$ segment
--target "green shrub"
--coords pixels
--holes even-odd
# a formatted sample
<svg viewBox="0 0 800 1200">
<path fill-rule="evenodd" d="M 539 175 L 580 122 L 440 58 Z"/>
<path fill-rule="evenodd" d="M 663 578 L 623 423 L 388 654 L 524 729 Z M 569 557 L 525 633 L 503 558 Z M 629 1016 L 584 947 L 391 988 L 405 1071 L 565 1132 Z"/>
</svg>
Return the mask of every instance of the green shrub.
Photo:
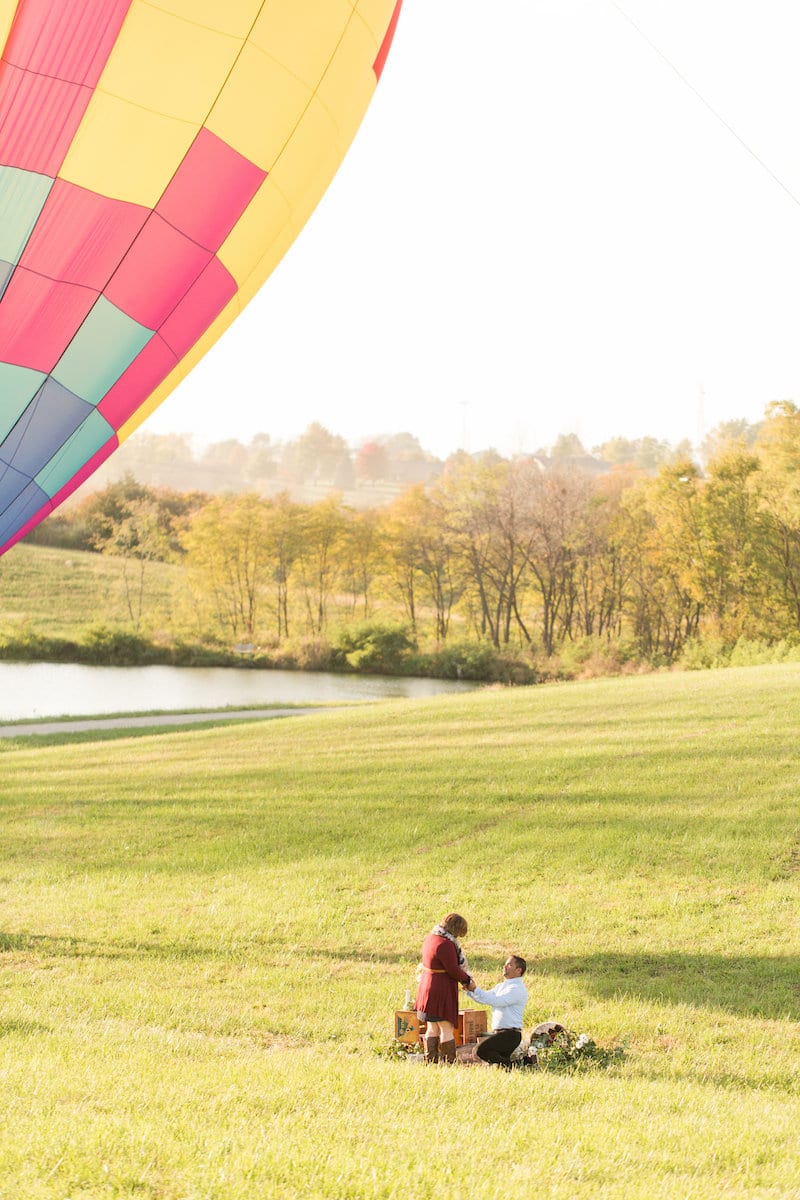
<svg viewBox="0 0 800 1200">
<path fill-rule="evenodd" d="M 733 645 L 720 638 L 705 637 L 692 639 L 685 644 L 678 665 L 681 669 L 694 670 L 763 665 L 783 662 L 800 661 L 800 645 L 791 637 L 772 642 L 739 638 Z"/>
<path fill-rule="evenodd" d="M 238 657 L 234 658 L 228 651 L 212 645 L 191 643 L 178 641 L 172 645 L 163 648 L 164 662 L 174 666 L 195 667 L 230 666 L 235 661 L 236 665 L 243 665 Z"/>
<path fill-rule="evenodd" d="M 729 660 L 729 666 L 746 666 L 795 661 L 800 660 L 800 647 L 791 639 L 782 639 L 771 643 L 763 641 L 749 641 L 740 637 L 731 649 Z"/>
<path fill-rule="evenodd" d="M 120 629 L 113 629 L 104 625 L 89 626 L 84 639 L 81 657 L 82 661 L 99 665 L 130 666 L 168 660 L 168 652 L 155 646 L 147 639 L 139 635 Z"/>
<path fill-rule="evenodd" d="M 24 539 L 25 544 L 77 551 L 94 551 L 95 549 L 89 529 L 85 521 L 69 515 L 59 513 L 51 515 L 27 534 Z"/>
<path fill-rule="evenodd" d="M 434 651 L 415 656 L 411 665 L 413 672 L 428 677 L 514 684 L 531 684 L 539 681 L 539 672 L 533 661 L 526 657 L 498 651 L 489 641 L 464 640 L 450 641 Z"/>
<path fill-rule="evenodd" d="M 582 679 L 621 674 L 627 670 L 636 669 L 641 661 L 638 645 L 633 639 L 616 639 L 593 635 L 583 637 L 573 641 L 565 641 L 558 649 L 558 677 L 570 679 L 578 678 Z"/>
<path fill-rule="evenodd" d="M 692 670 L 698 670 L 723 667 L 730 665 L 730 647 L 720 638 L 712 638 L 691 638 L 685 643 L 677 664 L 681 669 Z"/>
<path fill-rule="evenodd" d="M 66 639 L 46 636 L 33 630 L 26 624 L 18 629 L 0 634 L 0 658 L 10 661 L 44 661 L 49 662 L 76 661 L 79 653 L 79 648 L 76 643 Z"/>
<path fill-rule="evenodd" d="M 361 622 L 360 624 L 342 629 L 338 635 L 335 648 L 346 666 L 353 671 L 390 674 L 409 673 L 411 655 L 416 648 L 416 642 L 408 625 L 377 622 Z"/>
<path fill-rule="evenodd" d="M 256 668 L 321 671 L 330 671 L 341 667 L 340 657 L 327 639 L 320 637 L 295 638 L 274 646 L 260 647 L 253 656 L 252 663 Z"/>
</svg>

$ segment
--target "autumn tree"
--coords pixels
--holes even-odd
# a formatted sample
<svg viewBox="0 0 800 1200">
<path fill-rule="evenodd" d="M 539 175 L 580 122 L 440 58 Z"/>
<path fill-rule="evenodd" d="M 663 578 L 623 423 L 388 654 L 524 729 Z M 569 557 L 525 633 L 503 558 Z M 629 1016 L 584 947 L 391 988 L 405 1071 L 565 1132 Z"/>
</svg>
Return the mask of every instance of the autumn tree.
<svg viewBox="0 0 800 1200">
<path fill-rule="evenodd" d="M 769 620 L 769 571 L 766 566 L 770 522 L 762 504 L 760 468 L 758 458 L 733 443 L 708 468 L 707 477 L 702 487 L 699 517 L 699 529 L 701 548 L 699 578 L 706 628 L 731 644 L 742 636 L 759 636 L 767 631 Z"/>
<path fill-rule="evenodd" d="M 313 422 L 296 441 L 285 448 L 282 463 L 286 474 L 297 483 L 307 483 L 324 482 L 341 487 L 352 478 L 353 471 L 351 457 L 346 442 L 340 436 L 333 434 L 318 422 Z M 347 481 L 342 477 L 347 474 Z"/>
<path fill-rule="evenodd" d="M 351 510 L 345 514 L 346 520 L 339 548 L 342 581 L 351 599 L 351 613 L 355 615 L 357 607 L 361 608 L 360 616 L 365 620 L 370 614 L 372 591 L 376 578 L 385 566 L 385 539 L 380 513 L 373 508 L 357 512 Z"/>
<path fill-rule="evenodd" d="M 753 449 L 761 428 L 761 423 L 750 423 L 743 419 L 734 419 L 720 422 L 702 439 L 701 450 L 703 461 L 709 463 L 720 458 L 732 449 Z"/>
<path fill-rule="evenodd" d="M 623 499 L 625 515 L 624 534 L 630 547 L 632 565 L 629 613 L 634 634 L 644 654 L 672 661 L 680 652 L 686 640 L 698 634 L 702 609 L 702 590 L 698 557 L 702 550 L 700 536 L 700 473 L 692 463 L 686 462 L 662 469 L 657 478 L 639 483 L 627 491 Z"/>
<path fill-rule="evenodd" d="M 271 570 L 271 590 L 274 596 L 274 610 L 276 618 L 276 634 L 279 641 L 290 634 L 290 583 L 295 564 L 301 551 L 304 528 L 304 510 L 290 499 L 285 492 L 265 502 L 265 548 Z"/>
<path fill-rule="evenodd" d="M 529 570 L 539 603 L 539 628 L 543 647 L 548 656 L 554 652 L 559 630 L 564 636 L 571 637 L 577 596 L 577 564 L 585 536 L 587 508 L 592 490 L 591 479 L 583 473 L 565 467 L 543 472 L 536 462 L 529 460 L 518 465 L 515 472 L 518 495 L 519 523 L 521 531 L 520 548 L 525 564 Z"/>
<path fill-rule="evenodd" d="M 357 477 L 369 482 L 374 482 L 387 479 L 389 474 L 389 460 L 385 448 L 376 441 L 367 441 L 360 448 L 357 454 L 355 464 L 355 470 Z"/>
<path fill-rule="evenodd" d="M 278 473 L 279 450 L 267 433 L 256 433 L 247 447 L 247 455 L 244 467 L 244 474 L 249 483 L 254 487 L 274 478 Z"/>
<path fill-rule="evenodd" d="M 301 520 L 301 534 L 297 559 L 298 577 L 303 591 L 308 629 L 311 634 L 319 635 L 326 627 L 330 602 L 341 567 L 340 550 L 344 540 L 346 528 L 346 518 L 339 496 L 332 496 L 315 504 L 304 507 Z"/>
<path fill-rule="evenodd" d="M 121 480 L 112 483 L 92 494 L 81 505 L 80 515 L 86 527 L 89 539 L 96 549 L 101 550 L 117 528 L 130 514 L 132 505 L 154 499 L 155 493 L 149 488 L 139 483 L 130 473 L 126 473 Z"/>
<path fill-rule="evenodd" d="M 754 446 L 761 467 L 760 478 L 761 495 L 768 531 L 765 548 L 768 566 L 775 580 L 777 599 L 788 615 L 794 630 L 800 629 L 800 410 L 790 401 L 780 401 L 769 405 Z"/>
<path fill-rule="evenodd" d="M 428 601 L 433 611 L 435 640 L 440 643 L 447 638 L 453 610 L 464 591 L 464 578 L 463 565 L 452 532 L 446 498 L 436 487 L 429 494 L 420 486 L 409 492 L 409 501 L 405 507 L 405 517 L 413 531 L 410 545 L 413 567 L 423 599 Z"/>
<path fill-rule="evenodd" d="M 593 452 L 601 461 L 618 466 L 631 466 L 650 473 L 654 473 L 674 457 L 673 449 L 667 442 L 647 436 L 636 439 L 629 439 L 617 436 L 610 439 L 594 448 Z"/>
<path fill-rule="evenodd" d="M 448 529 L 449 537 L 460 558 L 468 596 L 472 601 L 473 618 L 477 632 L 499 648 L 504 637 L 508 638 L 516 564 L 508 560 L 506 549 L 497 536 L 498 516 L 509 465 L 503 463 L 486 467 L 475 463 L 467 456 L 453 457 L 448 462 L 446 472 L 436 488 L 448 515 Z"/>
<path fill-rule="evenodd" d="M 550 451 L 550 458 L 557 461 L 585 457 L 587 452 L 576 432 L 558 435 Z"/>
<path fill-rule="evenodd" d="M 400 602 L 413 631 L 417 626 L 420 580 L 418 542 L 419 513 L 425 499 L 424 490 L 421 485 L 406 490 L 383 511 L 381 521 L 384 537 L 384 575 L 386 590 L 390 598 Z"/>
<path fill-rule="evenodd" d="M 122 576 L 125 600 L 130 620 L 136 632 L 140 629 L 144 605 L 146 572 L 148 565 L 156 561 L 164 561 L 170 555 L 170 532 L 162 509 L 154 498 L 145 496 L 129 500 L 115 523 L 106 527 L 109 532 L 96 538 L 97 548 L 103 553 L 115 556 L 122 561 Z"/>
<path fill-rule="evenodd" d="M 194 516 L 184 538 L 188 566 L 199 596 L 209 601 L 218 630 L 232 640 L 252 642 L 256 636 L 260 606 L 272 578 L 274 564 L 269 548 L 268 505 L 252 492 L 234 496 L 215 497 Z"/>
<path fill-rule="evenodd" d="M 242 475 L 249 458 L 247 447 L 237 439 L 230 438 L 210 444 L 205 451 L 203 457 L 204 462 L 214 467 L 219 467 Z"/>
<path fill-rule="evenodd" d="M 630 548 L 626 543 L 621 505 L 622 494 L 636 479 L 636 472 L 619 468 L 596 479 L 586 502 L 578 544 L 579 549 L 573 578 L 574 600 L 572 611 L 572 628 L 576 636 L 617 637 L 622 636 L 626 597 L 632 569 Z"/>
</svg>

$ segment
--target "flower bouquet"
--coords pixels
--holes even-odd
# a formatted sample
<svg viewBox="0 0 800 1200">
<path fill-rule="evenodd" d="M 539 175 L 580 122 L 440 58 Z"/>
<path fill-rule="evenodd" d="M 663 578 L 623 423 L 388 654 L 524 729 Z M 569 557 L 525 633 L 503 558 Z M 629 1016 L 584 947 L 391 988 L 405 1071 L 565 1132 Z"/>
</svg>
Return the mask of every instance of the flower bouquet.
<svg viewBox="0 0 800 1200">
<path fill-rule="evenodd" d="M 557 1022 L 544 1022 L 534 1028 L 511 1058 L 516 1066 L 554 1071 L 565 1071 L 582 1069 L 586 1067 L 606 1068 L 621 1060 L 624 1055 L 623 1046 L 602 1047 L 585 1033 L 577 1034 Z"/>
</svg>

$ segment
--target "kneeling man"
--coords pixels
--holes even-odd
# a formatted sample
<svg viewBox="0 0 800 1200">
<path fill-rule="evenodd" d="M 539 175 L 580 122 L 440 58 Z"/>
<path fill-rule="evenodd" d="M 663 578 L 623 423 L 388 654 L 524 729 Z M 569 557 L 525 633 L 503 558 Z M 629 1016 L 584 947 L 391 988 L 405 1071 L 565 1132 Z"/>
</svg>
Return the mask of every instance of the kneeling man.
<svg viewBox="0 0 800 1200">
<path fill-rule="evenodd" d="M 526 970 L 526 961 L 518 955 L 510 955 L 503 966 L 503 979 L 495 988 L 485 991 L 475 985 L 474 980 L 463 988 L 479 1003 L 492 1006 L 491 1035 L 478 1044 L 476 1056 L 486 1062 L 500 1065 L 505 1069 L 511 1069 L 510 1055 L 521 1043 L 524 1011 L 528 998 L 528 992 L 522 978 Z"/>
</svg>

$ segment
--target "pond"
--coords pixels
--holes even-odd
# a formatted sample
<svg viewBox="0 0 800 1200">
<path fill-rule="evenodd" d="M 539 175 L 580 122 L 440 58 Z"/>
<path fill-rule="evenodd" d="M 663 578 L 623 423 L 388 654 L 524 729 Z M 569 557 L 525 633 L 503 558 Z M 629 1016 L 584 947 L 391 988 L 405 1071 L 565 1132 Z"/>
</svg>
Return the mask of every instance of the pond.
<svg viewBox="0 0 800 1200">
<path fill-rule="evenodd" d="M 0 720 L 11 721 L 60 716 L 81 716 L 158 710 L 169 711 L 278 704 L 308 704 L 386 699 L 393 697 L 413 698 L 472 690 L 481 685 L 469 682 L 416 678 L 341 675 L 329 673 L 235 668 L 181 668 L 158 666 L 120 668 L 41 663 L 0 663 Z"/>
</svg>

